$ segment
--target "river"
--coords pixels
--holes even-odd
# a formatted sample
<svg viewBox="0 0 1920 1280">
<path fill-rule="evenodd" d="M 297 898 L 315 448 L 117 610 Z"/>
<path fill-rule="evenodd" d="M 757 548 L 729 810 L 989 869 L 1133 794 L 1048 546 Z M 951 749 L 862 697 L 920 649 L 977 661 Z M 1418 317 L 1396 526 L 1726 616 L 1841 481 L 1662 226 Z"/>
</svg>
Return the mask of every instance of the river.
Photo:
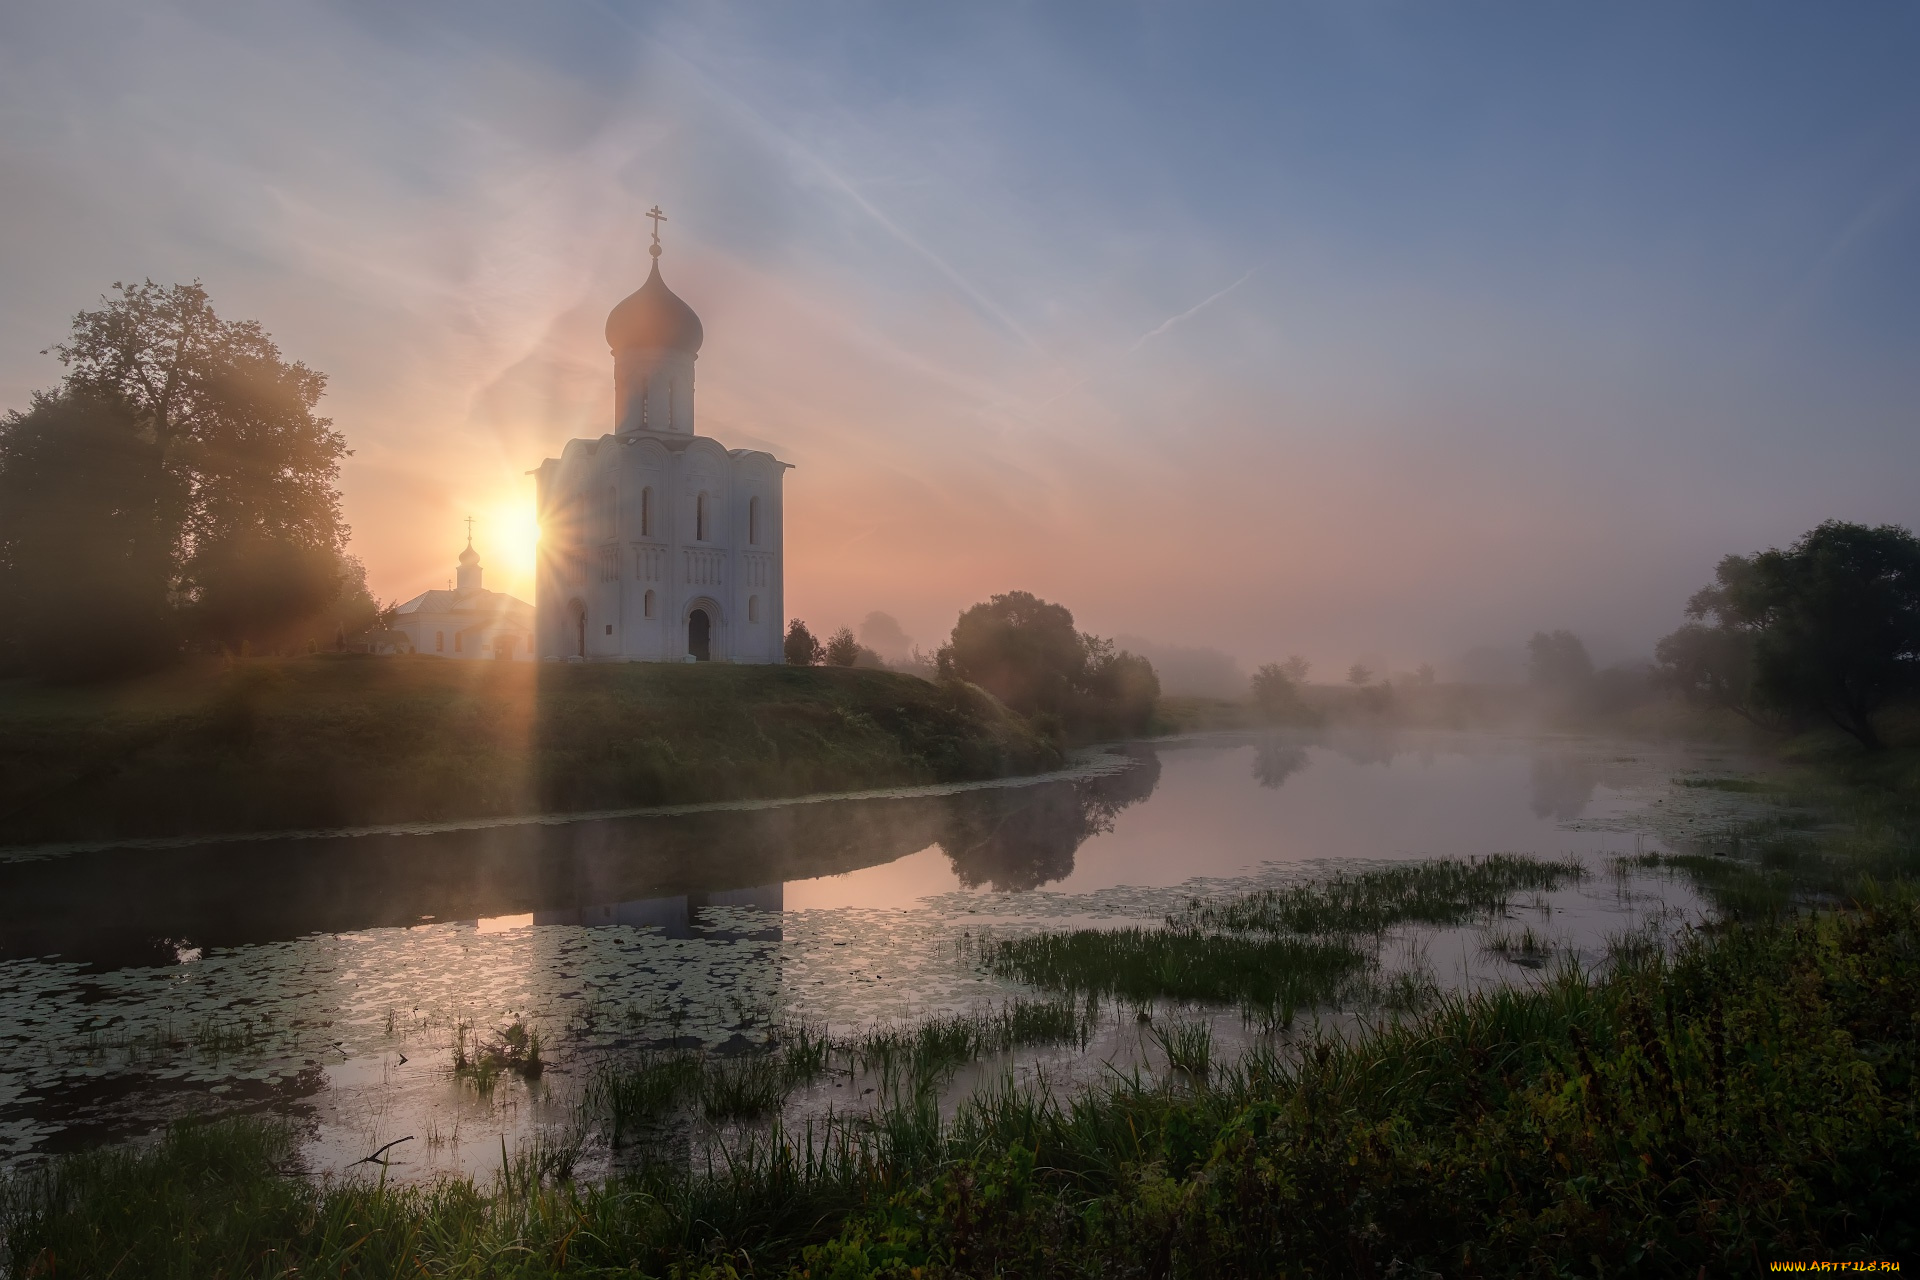
<svg viewBox="0 0 1920 1280">
<path fill-rule="evenodd" d="M 1583 859 L 1597 875 L 1516 908 L 1565 957 L 1592 964 L 1619 933 L 1698 918 L 1702 904 L 1671 878 L 1604 872 L 1619 855 L 1679 848 L 1726 825 L 1735 797 L 1671 784 L 1678 776 L 1748 772 L 1753 764 L 1712 750 L 1564 737 L 1405 732 L 1207 735 L 1085 752 L 1066 773 L 1002 784 L 613 817 L 55 852 L 0 850 L 0 1169 L 109 1141 L 141 1139 L 181 1116 L 236 1111 L 284 1112 L 305 1126 L 310 1164 L 337 1171 L 396 1137 L 393 1177 L 495 1170 L 503 1147 L 565 1124 L 595 1063 L 649 1045 L 749 1049 L 777 1025 L 803 1020 L 841 1030 L 987 1006 L 1030 991 L 980 970 L 971 943 L 1032 929 L 1150 923 L 1189 902 L 1391 861 L 1507 852 Z M 541 1032 L 548 1071 L 479 1094 L 449 1071 L 454 1039 L 518 1021 Z M 1392 939 L 1397 963 L 1421 963 L 1445 986 L 1533 980 L 1533 972 L 1486 951 L 1484 930 L 1412 931 Z M 1032 1053 L 1024 1065 L 1073 1078 L 1143 1055 L 1129 1019 L 1119 1017 L 1087 1050 Z M 795 1106 L 847 1104 L 817 1090 Z"/>
</svg>

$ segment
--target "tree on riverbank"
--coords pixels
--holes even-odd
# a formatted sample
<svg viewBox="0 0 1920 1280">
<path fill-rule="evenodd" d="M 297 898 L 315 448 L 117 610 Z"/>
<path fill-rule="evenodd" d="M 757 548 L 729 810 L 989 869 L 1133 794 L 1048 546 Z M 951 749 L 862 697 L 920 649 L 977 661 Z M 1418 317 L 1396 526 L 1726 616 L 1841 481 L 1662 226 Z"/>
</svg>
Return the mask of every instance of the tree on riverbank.
<svg viewBox="0 0 1920 1280">
<path fill-rule="evenodd" d="M 1300 687 L 1307 665 L 1304 659 L 1290 658 L 1286 664 L 1268 663 L 1257 669 L 1250 682 L 1253 699 L 1264 718 L 1273 723 L 1316 723 L 1321 717 L 1301 698 Z"/>
<path fill-rule="evenodd" d="M 1806 533 L 1788 549 L 1725 557 L 1716 568 L 1716 582 L 1693 595 L 1686 609 L 1691 621 L 1663 639 L 1656 650 L 1665 681 L 1698 704 L 1727 708 L 1755 722 L 1795 727 L 1825 720 L 1874 751 L 1882 746 L 1874 717 L 1891 702 L 1920 690 L 1920 540 L 1905 528 L 1829 521 Z"/>
<path fill-rule="evenodd" d="M 337 479 L 346 441 L 317 410 L 326 376 L 285 356 L 257 321 L 222 321 L 200 284 L 166 286 L 117 283 L 98 309 L 75 315 L 69 338 L 49 349 L 67 369 L 63 386 L 0 424 L 0 488 L 35 495 L 66 493 L 67 500 L 11 504 L 0 539 L 0 574 L 35 591 L 5 641 L 11 661 L 41 674 L 102 675 L 139 667 L 182 637 L 224 648 L 284 648 L 307 640 L 317 624 L 325 636 L 372 621 L 373 606 L 356 563 L 347 558 Z M 143 619 L 159 597 L 168 626 L 139 625 L 140 644 L 102 645 L 95 634 L 100 601 L 140 598 Z M 103 561 L 98 548 L 139 524 L 140 553 Z M 87 653 L 85 662 L 55 657 L 65 644 Z"/>
<path fill-rule="evenodd" d="M 954 676 L 987 689 L 1012 709 L 1077 737 L 1143 733 L 1150 725 L 1160 686 L 1151 664 L 1145 658 L 1115 648 L 1113 642 L 1076 630 L 1070 610 L 1016 590 L 975 605 L 960 615 L 948 644 L 937 654 L 937 669 L 942 677 Z"/>
</svg>

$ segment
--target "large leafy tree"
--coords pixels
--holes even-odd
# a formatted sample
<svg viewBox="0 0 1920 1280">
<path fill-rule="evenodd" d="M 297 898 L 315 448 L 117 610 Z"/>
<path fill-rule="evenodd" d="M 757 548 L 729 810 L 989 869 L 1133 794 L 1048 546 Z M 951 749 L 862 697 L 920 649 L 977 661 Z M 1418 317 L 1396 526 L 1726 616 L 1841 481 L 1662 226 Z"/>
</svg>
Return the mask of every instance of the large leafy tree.
<svg viewBox="0 0 1920 1280">
<path fill-rule="evenodd" d="M 1656 643 L 1655 655 L 1660 681 L 1697 705 L 1728 710 L 1761 727 L 1777 727 L 1784 721 L 1781 711 L 1757 697 L 1754 660 L 1755 628 L 1734 604 L 1733 589 L 1751 573 L 1752 559 L 1732 554 L 1718 563 L 1715 583 L 1699 590 L 1689 599 L 1685 612 L 1689 621 Z"/>
<path fill-rule="evenodd" d="M 1744 705 L 1794 721 L 1825 719 L 1872 750 L 1882 746 L 1874 718 L 1887 704 L 1920 689 L 1920 540 L 1904 528 L 1829 521 L 1809 532 L 1790 547 L 1723 559 L 1713 584 L 1688 604 L 1695 621 L 1664 639 L 1658 652 L 1669 680 L 1698 697 L 1738 709 Z"/>
<path fill-rule="evenodd" d="M 182 519 L 185 493 L 169 471 L 148 422 L 121 398 L 78 390 L 36 395 L 29 409 L 0 418 L 0 593 L 8 604 L 0 614 L 0 664 L 58 679 L 82 679 L 154 666 L 176 645 L 168 596 L 175 533 Z"/>
<path fill-rule="evenodd" d="M 181 493 L 180 518 L 169 545 L 176 598 L 193 606 L 206 634 L 224 644 L 270 641 L 328 608 L 352 573 L 342 559 L 347 532 L 341 518 L 337 478 L 346 443 L 329 419 L 315 413 L 327 379 L 299 361 L 288 361 L 257 321 L 222 321 L 199 283 L 163 287 L 149 281 L 115 285 L 99 309 L 76 315 L 69 338 L 51 349 L 68 369 L 67 386 L 71 392 L 116 398 L 135 411 Z"/>
<path fill-rule="evenodd" d="M 1071 611 L 1021 590 L 995 596 L 961 613 L 948 644 L 936 656 L 941 675 L 955 676 L 985 688 L 1011 708 L 1025 715 L 1049 717 L 1061 726 L 1083 733 L 1131 733 L 1146 729 L 1159 693 L 1158 679 L 1147 659 L 1115 649 L 1113 642 L 1077 631 Z"/>
</svg>

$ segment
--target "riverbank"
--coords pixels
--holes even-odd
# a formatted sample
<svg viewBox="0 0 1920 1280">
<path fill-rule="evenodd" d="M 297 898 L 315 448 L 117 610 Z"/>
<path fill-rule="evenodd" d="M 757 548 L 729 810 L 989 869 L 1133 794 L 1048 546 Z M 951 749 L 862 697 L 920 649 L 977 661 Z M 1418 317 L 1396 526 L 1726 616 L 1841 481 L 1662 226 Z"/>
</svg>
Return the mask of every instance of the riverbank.
<svg viewBox="0 0 1920 1280">
<path fill-rule="evenodd" d="M 324 656 L 299 659 L 194 664 L 114 687 L 65 689 L 10 682 L 0 686 L 0 845 L 440 821 L 793 796 L 832 791 L 981 780 L 1046 771 L 1064 762 L 1060 749 L 977 688 L 864 669 L 645 664 L 522 664 Z"/>
</svg>

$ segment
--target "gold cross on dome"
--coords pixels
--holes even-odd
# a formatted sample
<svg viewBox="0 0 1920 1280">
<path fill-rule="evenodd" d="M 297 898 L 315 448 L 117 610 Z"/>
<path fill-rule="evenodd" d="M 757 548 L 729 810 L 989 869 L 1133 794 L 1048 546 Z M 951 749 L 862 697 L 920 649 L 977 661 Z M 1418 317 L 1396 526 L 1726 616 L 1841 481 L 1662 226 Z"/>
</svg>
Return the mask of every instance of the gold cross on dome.
<svg viewBox="0 0 1920 1280">
<path fill-rule="evenodd" d="M 469 516 L 464 519 L 468 529 L 469 543 L 472 541 L 473 526 L 475 522 L 474 517 Z"/>
<path fill-rule="evenodd" d="M 656 246 L 660 243 L 659 224 L 667 217 L 657 204 L 644 215 L 654 221 L 653 236 L 653 242 Z"/>
</svg>

